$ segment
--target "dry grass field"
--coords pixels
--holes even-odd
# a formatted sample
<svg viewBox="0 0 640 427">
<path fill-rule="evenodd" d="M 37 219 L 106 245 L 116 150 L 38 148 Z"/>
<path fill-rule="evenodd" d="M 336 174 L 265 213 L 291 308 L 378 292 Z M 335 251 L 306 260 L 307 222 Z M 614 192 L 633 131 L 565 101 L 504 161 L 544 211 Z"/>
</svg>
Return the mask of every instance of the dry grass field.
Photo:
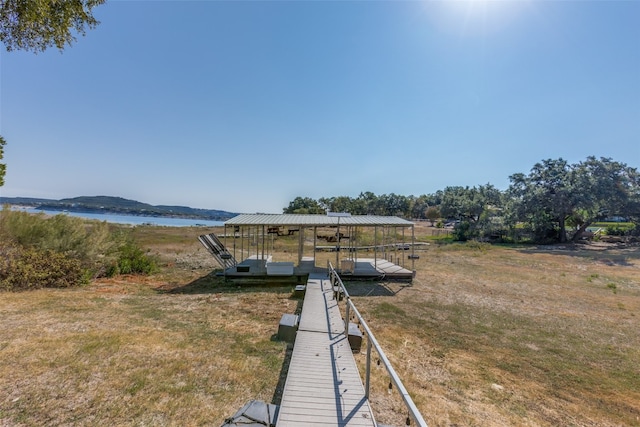
<svg viewBox="0 0 640 427">
<path fill-rule="evenodd" d="M 505 247 L 474 243 L 439 245 L 435 243 L 421 250 L 413 285 L 365 282 L 348 284 L 349 290 L 430 426 L 640 426 L 640 248 L 596 245 L 533 247 Z M 243 286 L 227 283 L 209 274 L 217 265 L 195 238 L 208 229 L 188 228 L 138 227 L 134 234 L 137 241 L 160 259 L 161 271 L 150 277 L 127 276 L 95 282 L 83 288 L 0 294 L 0 426 L 98 425 L 129 426 L 218 426 L 251 398 L 278 402 L 288 347 L 274 338 L 281 314 L 294 312 L 301 302 L 291 297 L 291 285 Z M 378 422 L 404 426 L 406 411 L 394 392 L 388 392 L 388 378 L 381 367 L 374 366 L 372 403 Z M 282 257 L 290 256 L 287 238 L 281 238 Z M 356 354 L 356 361 L 364 367 L 364 354 Z M 427 234 L 427 228 L 418 230 L 418 237 Z"/>
</svg>

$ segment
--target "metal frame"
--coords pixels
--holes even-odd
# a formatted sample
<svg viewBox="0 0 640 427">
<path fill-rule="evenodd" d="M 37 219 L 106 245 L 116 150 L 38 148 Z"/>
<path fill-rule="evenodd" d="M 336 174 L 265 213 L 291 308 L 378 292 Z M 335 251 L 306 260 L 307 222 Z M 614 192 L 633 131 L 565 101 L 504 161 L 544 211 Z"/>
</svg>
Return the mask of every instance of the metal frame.
<svg viewBox="0 0 640 427">
<path fill-rule="evenodd" d="M 235 238 L 234 241 L 234 257 L 242 259 L 244 250 L 244 229 L 248 228 L 247 243 L 247 254 L 251 254 L 251 233 L 253 229 L 256 242 L 256 258 L 265 259 L 265 225 L 274 226 L 296 226 L 300 228 L 298 250 L 298 265 L 302 259 L 304 250 L 304 232 L 306 228 L 313 229 L 314 234 L 313 253 L 314 263 L 316 258 L 317 236 L 317 227 L 337 227 L 338 235 L 341 228 L 345 228 L 349 234 L 357 232 L 358 228 L 374 227 L 374 265 L 377 265 L 378 258 L 392 255 L 391 250 L 388 246 L 392 229 L 395 238 L 397 228 L 402 227 L 402 245 L 405 245 L 405 228 L 411 227 L 411 253 L 409 257 L 411 261 L 411 271 L 415 272 L 415 238 L 414 223 L 394 216 L 347 215 L 343 214 L 322 215 L 284 214 L 242 214 L 225 222 L 225 247 L 226 245 L 227 227 L 233 227 L 234 233 L 240 229 L 240 256 L 235 255 Z M 348 247 L 348 258 L 357 260 L 357 251 L 356 242 L 349 240 Z M 340 238 L 336 243 L 336 265 L 339 269 L 340 256 L 342 252 Z M 382 243 L 378 246 L 378 230 L 380 226 L 382 231 Z M 407 268 L 405 254 L 403 250 L 401 266 Z M 399 260 L 397 245 L 395 248 L 396 264 Z M 260 253 L 260 233 L 262 237 L 262 257 Z"/>
</svg>

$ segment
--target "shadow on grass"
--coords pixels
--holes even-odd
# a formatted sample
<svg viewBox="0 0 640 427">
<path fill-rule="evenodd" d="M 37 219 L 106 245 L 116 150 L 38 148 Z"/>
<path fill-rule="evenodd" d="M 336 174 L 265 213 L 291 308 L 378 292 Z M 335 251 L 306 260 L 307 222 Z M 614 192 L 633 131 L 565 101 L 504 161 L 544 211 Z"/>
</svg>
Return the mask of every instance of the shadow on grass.
<svg viewBox="0 0 640 427">
<path fill-rule="evenodd" d="M 385 283 L 383 282 L 345 282 L 345 286 L 350 296 L 364 297 L 373 296 L 377 297 L 384 296 L 394 296 L 405 288 L 407 284 L 402 285 Z"/>
<path fill-rule="evenodd" d="M 279 379 L 273 394 L 271 402 L 276 405 L 280 405 L 282 398 L 291 361 L 294 345 L 294 343 L 287 343 L 286 349 L 284 358 L 279 375 Z M 294 314 L 299 315 L 302 313 L 303 299 L 299 298 Z M 271 341 L 280 341 L 278 333 L 271 335 Z"/>
<path fill-rule="evenodd" d="M 295 282 L 285 282 L 276 280 L 264 282 L 265 281 L 239 282 L 227 281 L 222 277 L 216 276 L 215 271 L 211 273 L 195 279 L 190 282 L 183 285 L 166 285 L 156 289 L 157 293 L 174 294 L 206 294 L 229 293 L 271 292 L 275 293 L 292 292 L 296 284 Z"/>
<path fill-rule="evenodd" d="M 581 244 L 567 243 L 566 244 L 538 245 L 520 249 L 520 253 L 542 253 L 554 255 L 561 255 L 582 258 L 609 266 L 616 266 L 631 267 L 635 265 L 632 261 L 636 261 L 640 260 L 640 246 L 634 245 L 583 243 Z"/>
<path fill-rule="evenodd" d="M 292 292 L 296 285 L 302 283 L 294 277 L 290 280 L 280 278 L 244 280 L 226 280 L 222 277 L 216 275 L 216 271 L 195 279 L 188 283 L 181 285 L 166 285 L 156 289 L 157 293 L 180 294 L 205 294 L 228 293 L 273 292 L 273 293 Z M 346 288 L 351 296 L 366 297 L 394 296 L 411 284 L 405 282 L 345 281 Z"/>
<path fill-rule="evenodd" d="M 294 346 L 292 343 L 288 343 L 286 348 L 285 355 L 279 376 L 278 382 L 273 394 L 271 401 L 272 404 L 279 405 L 281 404 L 282 398 L 291 361 Z"/>
</svg>

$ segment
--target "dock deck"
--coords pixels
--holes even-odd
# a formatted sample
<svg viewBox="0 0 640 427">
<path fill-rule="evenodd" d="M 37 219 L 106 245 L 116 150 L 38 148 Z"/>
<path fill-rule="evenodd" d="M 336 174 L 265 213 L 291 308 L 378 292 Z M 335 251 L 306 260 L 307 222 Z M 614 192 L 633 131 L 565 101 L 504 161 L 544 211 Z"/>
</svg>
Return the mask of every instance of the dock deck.
<svg viewBox="0 0 640 427">
<path fill-rule="evenodd" d="M 411 281 L 414 276 L 414 272 L 394 263 L 382 258 L 360 258 L 354 260 L 352 268 L 347 270 L 343 269 L 339 272 L 346 280 L 390 280 Z M 224 274 L 227 279 L 266 279 L 272 277 L 268 274 L 267 267 L 267 263 L 272 259 L 263 260 L 255 257 L 251 257 L 234 266 L 226 269 Z M 325 275 L 329 272 L 326 268 L 316 267 L 314 259 L 305 257 L 298 266 L 294 267 L 292 275 L 289 276 L 294 279 L 304 277 L 315 271 L 323 271 Z M 276 279 L 282 279 L 287 276 L 279 275 Z"/>
<path fill-rule="evenodd" d="M 333 298 L 332 286 L 325 273 L 311 273 L 307 284 L 304 302 L 291 360 L 276 423 L 277 427 L 300 426 L 376 426 L 364 389 L 345 331 L 344 324 L 337 303 Z"/>
</svg>

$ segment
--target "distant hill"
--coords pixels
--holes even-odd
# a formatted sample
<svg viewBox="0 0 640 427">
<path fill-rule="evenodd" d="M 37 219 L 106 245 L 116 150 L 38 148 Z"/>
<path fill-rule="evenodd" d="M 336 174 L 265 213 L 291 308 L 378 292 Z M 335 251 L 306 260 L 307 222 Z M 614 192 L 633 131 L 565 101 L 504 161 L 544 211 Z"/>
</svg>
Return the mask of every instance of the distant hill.
<svg viewBox="0 0 640 427">
<path fill-rule="evenodd" d="M 90 213 L 106 213 L 165 217 L 175 217 L 224 221 L 238 214 L 219 210 L 201 209 L 182 206 L 156 206 L 119 197 L 105 196 L 82 196 L 57 200 L 33 198 L 11 197 L 0 197 L 0 204 L 25 205 L 33 206 L 37 209 L 59 211 L 68 211 Z"/>
</svg>

